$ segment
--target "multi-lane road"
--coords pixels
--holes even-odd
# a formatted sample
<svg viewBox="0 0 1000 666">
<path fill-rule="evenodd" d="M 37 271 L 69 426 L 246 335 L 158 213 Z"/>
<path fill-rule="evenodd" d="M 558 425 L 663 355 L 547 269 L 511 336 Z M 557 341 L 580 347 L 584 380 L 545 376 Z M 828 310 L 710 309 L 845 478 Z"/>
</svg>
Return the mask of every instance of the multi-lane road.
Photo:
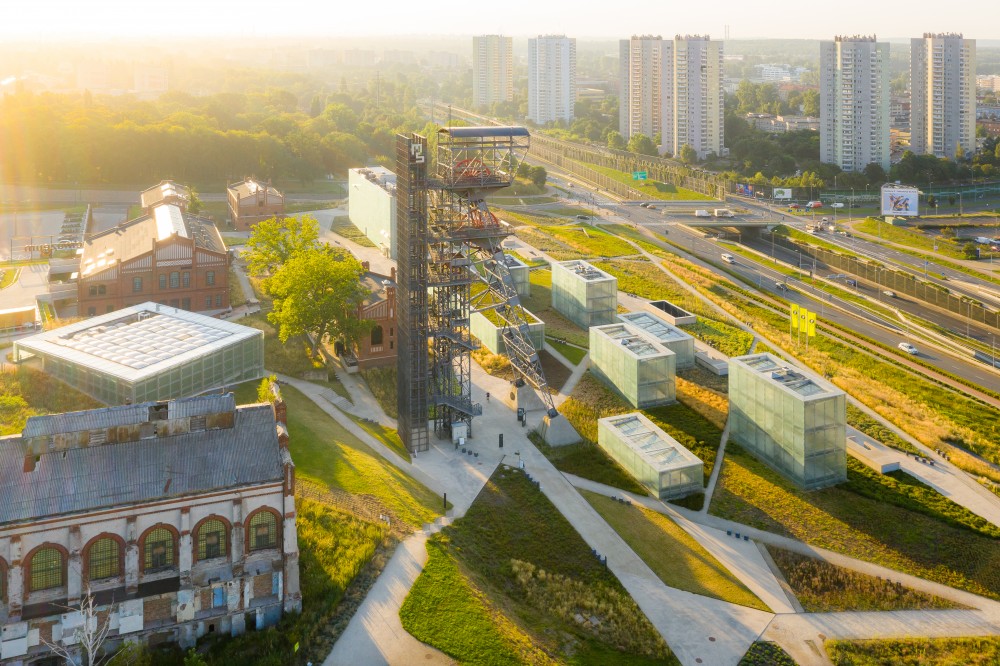
<svg viewBox="0 0 1000 666">
<path fill-rule="evenodd" d="M 914 337 L 902 322 L 878 314 L 809 286 L 789 280 L 786 275 L 775 270 L 767 259 L 756 261 L 736 254 L 731 268 L 764 291 L 819 312 L 822 318 L 893 348 L 903 341 L 914 342 L 920 350 L 919 358 L 937 369 L 959 376 L 992 391 L 1000 391 L 1000 373 L 970 357 L 956 355 Z M 654 210 L 623 204 L 546 164 L 557 183 L 563 185 L 574 197 L 595 206 L 625 215 L 629 221 L 651 232 L 666 233 L 669 239 L 715 270 L 721 263 L 721 254 L 726 253 L 725 245 L 718 240 L 709 238 L 684 224 L 695 220 L 689 211 L 671 215 L 670 207 L 657 204 Z M 932 308 L 912 299 L 896 297 L 884 305 L 918 315 L 927 320 L 964 332 L 965 320 Z M 796 253 L 775 247 L 776 257 L 793 265 L 797 263 Z M 861 293 L 877 298 L 879 291 L 874 284 L 866 284 L 862 281 L 857 285 Z M 861 241 L 849 248 L 858 255 L 865 255 L 872 244 Z M 770 242 L 756 241 L 748 245 L 768 255 L 771 251 Z M 818 263 L 815 273 L 821 277 L 834 272 Z M 969 333 L 984 335 L 988 333 L 972 326 Z M 779 223 L 778 218 L 772 216 L 768 223 Z M 906 361 L 907 355 L 900 351 L 899 358 Z M 841 288 L 853 289 L 841 280 Z M 887 262 L 887 256 L 880 256 L 879 261 Z M 904 254 L 912 264 L 914 257 Z"/>
</svg>

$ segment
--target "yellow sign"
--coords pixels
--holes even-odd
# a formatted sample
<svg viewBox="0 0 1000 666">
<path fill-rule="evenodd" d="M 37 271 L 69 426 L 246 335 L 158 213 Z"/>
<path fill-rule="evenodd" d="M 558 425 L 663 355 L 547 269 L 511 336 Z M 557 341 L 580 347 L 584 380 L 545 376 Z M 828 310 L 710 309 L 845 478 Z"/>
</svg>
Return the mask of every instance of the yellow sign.
<svg viewBox="0 0 1000 666">
<path fill-rule="evenodd" d="M 791 327 L 796 330 L 798 329 L 799 321 L 799 306 L 795 304 L 791 304 Z"/>
<path fill-rule="evenodd" d="M 808 312 L 808 322 L 807 335 L 810 337 L 815 337 L 816 333 L 816 323 L 817 317 L 815 312 Z"/>
</svg>

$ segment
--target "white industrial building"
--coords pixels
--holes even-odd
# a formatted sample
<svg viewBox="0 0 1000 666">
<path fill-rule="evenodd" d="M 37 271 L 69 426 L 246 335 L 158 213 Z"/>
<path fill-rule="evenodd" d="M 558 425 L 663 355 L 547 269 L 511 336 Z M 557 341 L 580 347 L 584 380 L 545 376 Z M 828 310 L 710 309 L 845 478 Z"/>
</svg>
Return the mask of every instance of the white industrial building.
<svg viewBox="0 0 1000 666">
<path fill-rule="evenodd" d="M 834 41 L 821 42 L 820 92 L 820 157 L 823 162 L 835 164 L 846 172 L 861 172 L 871 163 L 877 164 L 887 171 L 890 166 L 890 125 L 889 44 L 876 41 L 874 36 L 837 36 Z"/>
<path fill-rule="evenodd" d="M 645 312 L 634 312 L 617 315 L 620 321 L 635 328 L 673 352 L 676 357 L 676 365 L 677 369 L 694 367 L 695 363 L 695 349 L 693 337 L 659 317 L 653 314 Z"/>
<path fill-rule="evenodd" d="M 571 122 L 574 116 L 574 108 L 576 100 L 576 39 L 564 36 L 541 36 L 528 40 L 528 118 L 539 125 L 559 120 Z"/>
<path fill-rule="evenodd" d="M 918 154 L 932 154 L 938 157 L 953 158 L 959 145 L 967 153 L 975 151 L 976 131 L 976 40 L 964 39 L 961 34 L 942 34 L 926 33 L 923 37 L 911 39 L 911 101 L 910 108 L 911 150 Z"/>
<path fill-rule="evenodd" d="M 377 246 L 384 256 L 397 260 L 396 203 L 396 175 L 384 167 L 373 166 L 348 170 L 349 208 L 349 216 L 352 223 L 360 230 Z"/>
<path fill-rule="evenodd" d="M 704 462 L 640 413 L 636 413 L 607 417 L 598 420 L 598 444 L 641 483 L 650 489 L 661 499 L 676 499 L 702 490 L 704 482 Z"/>
</svg>

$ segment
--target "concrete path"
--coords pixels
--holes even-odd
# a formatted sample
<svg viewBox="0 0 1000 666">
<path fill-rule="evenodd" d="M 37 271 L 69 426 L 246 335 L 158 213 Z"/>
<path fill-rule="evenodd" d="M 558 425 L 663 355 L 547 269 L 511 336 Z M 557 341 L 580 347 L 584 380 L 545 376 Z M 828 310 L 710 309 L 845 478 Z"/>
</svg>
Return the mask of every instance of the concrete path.
<svg viewBox="0 0 1000 666">
<path fill-rule="evenodd" d="M 49 266 L 46 262 L 45 264 L 31 264 L 21 266 L 17 281 L 0 291 L 0 310 L 15 309 L 30 307 L 36 305 L 36 297 L 48 294 L 49 288 L 48 280 Z"/>
<path fill-rule="evenodd" d="M 457 663 L 445 654 L 419 641 L 403 629 L 399 615 L 401 606 L 428 559 L 426 548 L 427 534 L 421 532 L 411 536 L 401 543 L 325 660 L 322 666 L 406 666 L 412 664 L 449 665 Z"/>
</svg>

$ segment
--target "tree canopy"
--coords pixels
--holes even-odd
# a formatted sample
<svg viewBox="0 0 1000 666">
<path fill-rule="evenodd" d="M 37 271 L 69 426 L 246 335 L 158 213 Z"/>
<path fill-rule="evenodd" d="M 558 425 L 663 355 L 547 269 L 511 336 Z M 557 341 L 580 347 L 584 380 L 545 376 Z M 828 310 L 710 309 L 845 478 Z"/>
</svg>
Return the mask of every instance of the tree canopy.
<svg viewBox="0 0 1000 666">
<path fill-rule="evenodd" d="M 256 277 L 266 277 L 271 275 L 295 254 L 307 250 L 314 249 L 319 246 L 319 227 L 317 221 L 311 216 L 304 215 L 280 219 L 271 218 L 255 224 L 246 244 L 247 249 L 244 253 L 249 274 Z"/>
</svg>

